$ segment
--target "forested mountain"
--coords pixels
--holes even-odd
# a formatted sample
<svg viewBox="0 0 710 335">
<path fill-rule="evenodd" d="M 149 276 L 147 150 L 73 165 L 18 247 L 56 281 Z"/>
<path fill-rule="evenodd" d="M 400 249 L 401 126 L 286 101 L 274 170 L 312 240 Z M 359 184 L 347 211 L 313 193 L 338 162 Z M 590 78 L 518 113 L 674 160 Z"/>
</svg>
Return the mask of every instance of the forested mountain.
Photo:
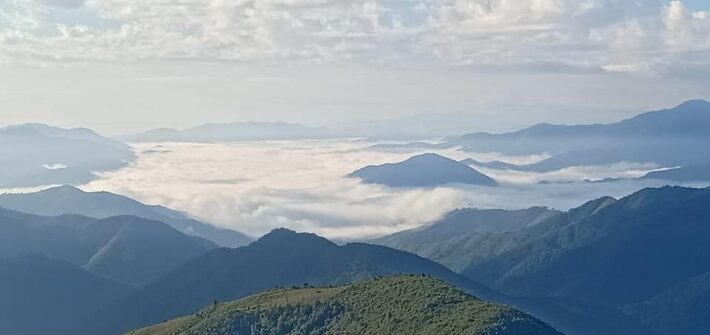
<svg viewBox="0 0 710 335">
<path fill-rule="evenodd" d="M 144 204 L 127 197 L 107 192 L 85 192 L 75 187 L 66 185 L 32 193 L 12 194 L 0 194 L 0 207 L 33 214 L 48 216 L 56 216 L 66 214 L 77 214 L 97 218 L 105 218 L 123 215 L 129 215 L 165 223 L 185 234 L 203 238 L 225 247 L 237 247 L 250 243 L 252 239 L 241 233 L 231 230 L 219 228 L 196 220 L 184 213 L 160 206 L 152 206 Z"/>
<path fill-rule="evenodd" d="M 404 273 L 427 274 L 445 281 L 484 299 L 497 299 L 498 295 L 485 287 L 456 274 L 435 262 L 404 252 L 384 247 L 364 244 L 351 244 L 339 246 L 323 238 L 310 234 L 300 234 L 283 229 L 277 229 L 248 246 L 236 249 L 217 249 L 193 260 L 100 312 L 82 327 L 81 333 L 92 334 L 114 334 L 194 312 L 214 302 L 232 300 L 277 287 L 288 287 L 306 283 L 319 286 L 347 283 L 377 276 Z"/>
<path fill-rule="evenodd" d="M 459 268 L 463 275 L 487 285 L 505 294 L 521 297 L 534 297 L 581 303 L 590 308 L 587 319 L 601 317 L 602 322 L 606 322 L 600 311 L 614 310 L 638 321 L 659 334 L 706 334 L 708 313 L 705 288 L 710 287 L 707 274 L 710 270 L 710 250 L 707 242 L 710 238 L 710 189 L 696 189 L 677 187 L 664 187 L 642 190 L 621 199 L 600 198 L 564 213 L 554 215 L 530 227 L 496 234 L 478 234 L 469 239 L 465 245 L 468 264 Z M 432 233 L 426 243 L 452 247 L 447 251 L 439 251 L 439 255 L 460 255 L 461 244 L 452 244 L 446 235 L 437 242 L 437 235 Z M 398 241 L 400 245 L 416 251 L 414 244 Z M 461 265 L 460 259 L 448 260 L 442 257 L 441 261 Z M 441 225 L 446 228 L 445 221 L 427 229 Z M 423 234 L 411 234 L 415 238 Z M 429 247 L 418 251 L 433 249 Z"/>
<path fill-rule="evenodd" d="M 412 252 L 419 255 L 436 261 L 458 272 L 468 266 L 475 258 L 480 257 L 476 244 L 491 235 L 520 230 L 538 224 L 558 215 L 562 215 L 562 212 L 541 207 L 535 207 L 530 209 L 518 210 L 480 209 L 459 209 L 448 214 L 442 219 L 428 226 L 400 232 L 370 241 L 372 243 Z"/>
<path fill-rule="evenodd" d="M 365 281 L 342 287 L 278 289 L 248 297 L 234 302 L 214 304 L 195 314 L 129 333 L 133 335 L 164 335 L 203 334 L 226 335 L 249 334 L 307 334 L 311 335 L 328 334 L 427 334 L 534 335 L 556 335 L 561 334 L 540 321 L 511 308 L 481 301 L 443 282 L 430 277 L 415 275 L 403 275 Z"/>
</svg>

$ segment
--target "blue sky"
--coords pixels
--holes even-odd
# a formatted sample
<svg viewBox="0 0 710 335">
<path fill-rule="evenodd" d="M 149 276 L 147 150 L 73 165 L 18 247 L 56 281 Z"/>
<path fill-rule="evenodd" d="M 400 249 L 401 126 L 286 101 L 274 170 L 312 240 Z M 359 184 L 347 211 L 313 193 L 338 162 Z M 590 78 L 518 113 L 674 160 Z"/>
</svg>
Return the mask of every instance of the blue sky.
<svg viewBox="0 0 710 335">
<path fill-rule="evenodd" d="M 688 7 L 693 10 L 710 10 L 710 0 L 686 0 L 685 2 Z"/>
</svg>

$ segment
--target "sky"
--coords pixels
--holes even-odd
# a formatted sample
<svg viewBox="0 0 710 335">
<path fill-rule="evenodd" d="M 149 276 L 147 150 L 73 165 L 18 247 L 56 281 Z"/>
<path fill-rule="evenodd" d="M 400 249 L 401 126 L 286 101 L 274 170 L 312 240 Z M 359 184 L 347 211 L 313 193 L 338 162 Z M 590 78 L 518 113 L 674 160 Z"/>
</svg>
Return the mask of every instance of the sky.
<svg viewBox="0 0 710 335">
<path fill-rule="evenodd" d="M 256 121 L 286 121 L 312 125 L 337 125 L 388 119 L 395 127 L 396 120 L 420 116 L 450 118 L 466 114 L 466 129 L 504 131 L 539 122 L 580 123 L 615 121 L 644 111 L 671 107 L 691 98 L 710 99 L 710 1 L 700 0 L 173 0 L 0 0 L 0 123 L 43 122 L 67 127 L 84 126 L 112 135 L 165 126 L 183 128 L 207 122 Z"/>
</svg>

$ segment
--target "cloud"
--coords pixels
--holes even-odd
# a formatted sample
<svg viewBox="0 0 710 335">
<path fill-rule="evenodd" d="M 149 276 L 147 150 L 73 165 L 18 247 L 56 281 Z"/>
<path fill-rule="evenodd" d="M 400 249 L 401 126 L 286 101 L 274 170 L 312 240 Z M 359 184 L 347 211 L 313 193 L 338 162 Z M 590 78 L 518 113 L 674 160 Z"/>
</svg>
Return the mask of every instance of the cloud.
<svg viewBox="0 0 710 335">
<path fill-rule="evenodd" d="M 707 62 L 698 62 L 689 52 L 710 52 L 710 14 L 701 11 L 691 12 L 681 1 L 571 0 L 426 0 L 413 1 L 379 0 L 90 0 L 84 4 L 79 0 L 40 0 L 45 4 L 60 8 L 83 8 L 83 16 L 95 16 L 97 20 L 77 20 L 77 16 L 65 17 L 55 15 L 47 8 L 22 0 L 2 9 L 6 24 L 0 35 L 0 54 L 16 62 L 83 62 L 101 60 L 189 59 L 209 61 L 337 63 L 462 65 L 496 70 L 579 73 L 616 72 L 654 74 L 705 66 Z"/>
<path fill-rule="evenodd" d="M 79 8 L 83 6 L 86 0 L 35 0 L 39 3 L 47 6 L 65 9 L 74 9 Z"/>
<path fill-rule="evenodd" d="M 495 208 L 525 208 L 530 206 L 543 205 L 564 209 L 576 206 L 590 199 L 604 195 L 618 196 L 627 194 L 642 186 L 655 185 L 656 181 L 605 183 L 581 183 L 538 185 L 522 183 L 507 184 L 502 187 L 449 186 L 430 189 L 394 189 L 376 185 L 366 185 L 344 175 L 366 165 L 400 161 L 417 153 L 386 153 L 367 149 L 371 143 L 336 141 L 298 141 L 228 144 L 191 144 L 163 143 L 158 153 L 152 144 L 137 145 L 140 155 L 136 163 L 118 171 L 103 174 L 101 179 L 81 187 L 87 190 L 103 190 L 123 194 L 151 204 L 159 204 L 185 211 L 201 219 L 257 236 L 279 227 L 312 232 L 339 239 L 360 239 L 383 235 L 419 226 L 436 220 L 453 209 L 464 207 Z M 569 179 L 580 176 L 578 172 L 563 172 Z M 453 157 L 457 155 L 453 150 L 445 150 L 440 153 Z M 467 156 L 459 152 L 459 159 Z M 602 170 L 598 167 L 589 170 Z"/>
</svg>

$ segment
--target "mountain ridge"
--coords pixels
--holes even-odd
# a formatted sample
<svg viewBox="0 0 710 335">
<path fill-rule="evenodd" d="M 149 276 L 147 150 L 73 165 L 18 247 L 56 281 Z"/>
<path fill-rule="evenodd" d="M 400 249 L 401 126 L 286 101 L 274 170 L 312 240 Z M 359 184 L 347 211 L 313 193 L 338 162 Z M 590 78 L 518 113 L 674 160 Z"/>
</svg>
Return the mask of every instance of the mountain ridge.
<svg viewBox="0 0 710 335">
<path fill-rule="evenodd" d="M 163 222 L 187 235 L 196 236 L 212 241 L 221 246 L 236 247 L 244 245 L 252 241 L 251 238 L 237 231 L 220 228 L 194 219 L 185 213 L 166 208 L 162 206 L 146 205 L 128 197 L 108 192 L 86 192 L 69 184 L 30 193 L 0 194 L 0 207 L 38 215 L 53 216 L 72 213 L 101 219 L 121 215 L 130 215 L 152 220 Z"/>
</svg>

